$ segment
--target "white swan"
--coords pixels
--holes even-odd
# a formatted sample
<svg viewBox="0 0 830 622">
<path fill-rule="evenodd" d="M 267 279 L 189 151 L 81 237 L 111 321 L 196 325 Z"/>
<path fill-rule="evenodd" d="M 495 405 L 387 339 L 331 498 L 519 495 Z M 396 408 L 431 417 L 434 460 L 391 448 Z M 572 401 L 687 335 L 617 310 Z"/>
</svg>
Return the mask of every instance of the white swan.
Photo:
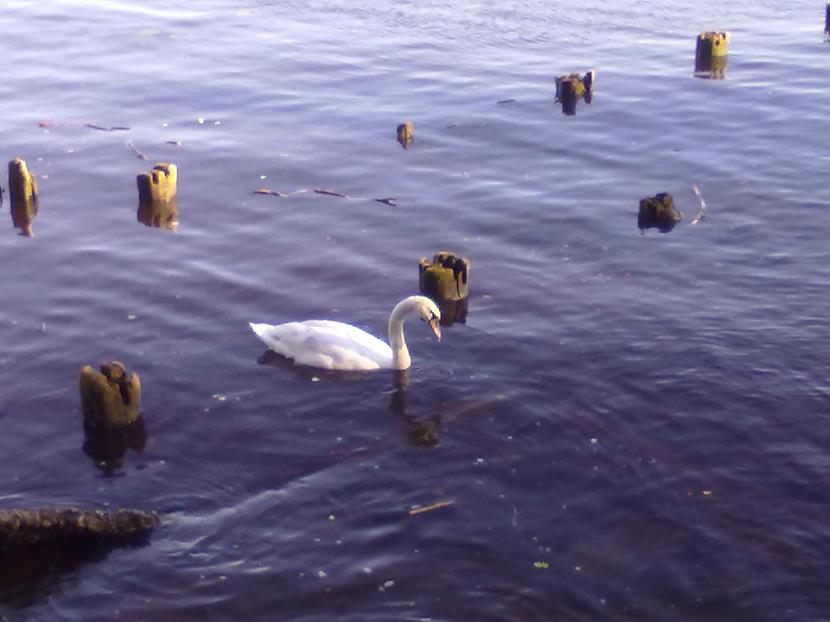
<svg viewBox="0 0 830 622">
<path fill-rule="evenodd" d="M 302 365 L 335 370 L 409 369 L 411 362 L 402 327 L 405 316 L 415 311 L 429 325 L 440 341 L 441 335 L 439 321 L 441 316 L 440 311 L 433 301 L 423 296 L 410 296 L 398 303 L 391 313 L 388 325 L 389 344 L 362 330 L 348 324 L 326 320 L 313 320 L 272 325 L 260 323 L 250 323 L 251 329 L 270 349 Z"/>
</svg>

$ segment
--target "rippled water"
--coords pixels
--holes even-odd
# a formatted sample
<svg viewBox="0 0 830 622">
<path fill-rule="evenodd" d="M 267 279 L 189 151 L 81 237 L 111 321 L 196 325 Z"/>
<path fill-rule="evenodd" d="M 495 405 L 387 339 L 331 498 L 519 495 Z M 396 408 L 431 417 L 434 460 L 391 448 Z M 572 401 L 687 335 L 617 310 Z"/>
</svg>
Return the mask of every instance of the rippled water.
<svg viewBox="0 0 830 622">
<path fill-rule="evenodd" d="M 821 3 L 614 2 L 586 9 L 578 2 L 408 2 L 305 0 L 192 3 L 6 0 L 1 18 L 1 158 L 23 157 L 40 178 L 41 199 L 31 238 L 16 235 L 6 200 L 0 212 L 0 344 L 0 507 L 133 507 L 164 512 L 166 522 L 143 547 L 0 570 L 0 619 L 559 620 L 828 620 L 830 434 L 826 232 L 830 226 L 827 59 Z M 447 247 L 473 260 L 468 323 L 447 328 L 439 345 L 414 321 L 407 335 L 415 362 L 408 375 L 317 373 L 265 354 L 246 322 L 322 318 L 347 320 L 382 336 L 391 306 L 417 288 L 417 259 Z M 121 462 L 107 469 L 85 454 L 76 381 L 80 365 L 120 359 L 142 377 L 145 438 L 132 439 Z M 151 228 L 138 221 L 135 175 L 159 160 L 179 165 L 178 231 Z M 726 80 L 693 79 L 694 34 L 712 27 L 733 32 Z M 674 194 L 685 220 L 669 234 L 637 230 L 638 199 L 663 191 Z M 597 69 L 595 100 L 565 117 L 554 100 L 553 76 Z M 357 199 L 298 192 L 286 197 L 254 195 L 261 186 L 284 192 L 325 187 Z M 411 119 L 416 141 L 405 151 L 395 142 L 395 126 Z M 705 220 L 694 226 L 696 183 L 708 204 Z M 452 504 L 411 516 L 411 508 L 440 502 Z M 106 133 L 83 124 L 130 127 Z M 371 201 L 395 196 L 396 208 Z"/>
</svg>

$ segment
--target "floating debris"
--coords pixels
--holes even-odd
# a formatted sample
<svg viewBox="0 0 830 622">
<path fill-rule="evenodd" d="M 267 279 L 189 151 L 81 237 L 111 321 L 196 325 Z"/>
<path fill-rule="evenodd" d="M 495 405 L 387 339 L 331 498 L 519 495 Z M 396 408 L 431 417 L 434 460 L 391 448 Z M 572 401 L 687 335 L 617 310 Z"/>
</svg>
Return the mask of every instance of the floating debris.
<svg viewBox="0 0 830 622">
<path fill-rule="evenodd" d="M 505 100 L 500 100 L 495 103 L 499 104 L 507 104 L 516 102 L 516 100 L 514 99 L 503 99 Z"/>
<path fill-rule="evenodd" d="M 128 140 L 127 145 L 128 147 L 136 157 L 142 160 L 147 161 L 148 159 L 146 155 L 142 152 L 133 144 L 132 140 Z"/>
<path fill-rule="evenodd" d="M 95 124 L 89 123 L 85 123 L 84 127 L 98 130 L 107 132 L 118 131 L 126 131 L 132 129 L 127 126 L 103 126 Z"/>
<path fill-rule="evenodd" d="M 284 193 L 268 188 L 260 188 L 253 191 L 253 194 L 281 197 L 286 197 L 297 194 L 310 193 L 354 200 L 359 200 L 372 201 L 395 207 L 397 206 L 396 197 L 383 197 L 379 198 L 363 197 L 354 197 L 338 192 L 332 190 L 315 188 L 311 189 L 304 188 L 292 192 Z"/>
<path fill-rule="evenodd" d="M 535 561 L 533 564 L 534 567 L 538 569 L 548 569 L 551 567 L 550 566 L 549 562 L 545 561 Z"/>
<path fill-rule="evenodd" d="M 702 197 L 702 195 L 697 185 L 693 185 L 692 189 L 694 193 L 698 198 L 700 203 L 700 208 L 698 213 L 695 217 L 691 222 L 692 225 L 698 224 L 702 221 L 705 216 L 706 204 Z"/>
<path fill-rule="evenodd" d="M 412 516 L 432 511 L 446 507 L 452 506 L 455 502 L 454 500 L 444 500 L 446 501 L 441 501 L 425 506 L 421 506 L 409 509 L 409 515 Z"/>
</svg>

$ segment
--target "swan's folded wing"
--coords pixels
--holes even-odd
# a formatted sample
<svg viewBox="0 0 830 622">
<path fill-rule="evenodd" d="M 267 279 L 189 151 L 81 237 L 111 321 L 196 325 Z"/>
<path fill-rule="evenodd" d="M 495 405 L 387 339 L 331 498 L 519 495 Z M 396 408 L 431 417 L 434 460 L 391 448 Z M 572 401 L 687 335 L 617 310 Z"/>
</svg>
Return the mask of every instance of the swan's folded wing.
<svg viewBox="0 0 830 622">
<path fill-rule="evenodd" d="M 272 326 L 252 324 L 252 329 L 271 349 L 302 364 L 332 369 L 372 369 L 391 366 L 392 352 L 387 344 L 368 333 L 348 324 L 325 320 L 312 320 L 303 322 L 293 322 Z"/>
</svg>

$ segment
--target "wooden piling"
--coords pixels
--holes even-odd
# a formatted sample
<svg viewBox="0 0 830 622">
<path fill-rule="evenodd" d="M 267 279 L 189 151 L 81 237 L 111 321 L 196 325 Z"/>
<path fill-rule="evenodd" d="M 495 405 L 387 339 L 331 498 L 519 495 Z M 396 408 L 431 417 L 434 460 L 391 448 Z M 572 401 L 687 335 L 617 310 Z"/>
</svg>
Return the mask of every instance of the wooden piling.
<svg viewBox="0 0 830 622">
<path fill-rule="evenodd" d="M 150 172 L 140 173 L 137 177 L 137 183 L 140 202 L 156 202 L 172 200 L 176 196 L 177 188 L 177 169 L 176 165 L 168 163 L 157 163 Z"/>
<path fill-rule="evenodd" d="M 128 374 L 124 365 L 116 360 L 101 365 L 98 373 L 89 365 L 83 367 L 80 372 L 79 383 L 84 420 L 92 425 L 107 428 L 124 427 L 136 420 L 140 414 L 141 392 L 140 377 L 134 373 Z"/>
<path fill-rule="evenodd" d="M 414 139 L 414 128 L 412 122 L 406 122 L 401 124 L 397 128 L 397 140 L 401 145 L 405 149 L 409 147 Z"/>
<path fill-rule="evenodd" d="M 653 197 L 644 197 L 640 202 L 638 216 L 638 227 L 642 230 L 648 228 L 657 228 L 662 232 L 669 232 L 676 224 L 682 220 L 682 213 L 675 208 L 673 198 L 670 193 L 659 193 Z"/>
<path fill-rule="evenodd" d="M 731 36 L 729 32 L 723 31 L 719 32 L 713 31 L 698 33 L 696 41 L 695 64 L 695 74 L 712 74 L 707 77 L 720 77 L 724 74 Z"/>
<path fill-rule="evenodd" d="M 470 263 L 468 259 L 460 257 L 449 251 L 442 251 L 435 254 L 431 263 L 427 258 L 422 258 L 419 263 L 419 289 L 422 294 L 431 298 L 435 301 L 441 311 L 440 325 L 447 327 L 456 322 L 465 323 L 468 310 L 468 306 Z"/>
<path fill-rule="evenodd" d="M 19 157 L 9 162 L 8 168 L 9 178 L 9 195 L 12 202 L 19 201 L 17 202 L 36 200 L 38 193 L 38 188 L 36 180 L 33 175 L 29 172 L 26 162 Z"/>
<path fill-rule="evenodd" d="M 432 263 L 426 258 L 422 258 L 419 263 L 419 287 L 422 294 L 430 297 L 437 302 L 452 301 L 459 301 L 467 298 L 469 293 L 469 282 L 470 260 L 460 257 L 449 251 L 440 251 L 434 255 Z"/>
<path fill-rule="evenodd" d="M 824 30 L 825 34 L 830 35 L 830 4 L 829 2 L 826 6 L 825 22 L 825 26 Z"/>
</svg>

